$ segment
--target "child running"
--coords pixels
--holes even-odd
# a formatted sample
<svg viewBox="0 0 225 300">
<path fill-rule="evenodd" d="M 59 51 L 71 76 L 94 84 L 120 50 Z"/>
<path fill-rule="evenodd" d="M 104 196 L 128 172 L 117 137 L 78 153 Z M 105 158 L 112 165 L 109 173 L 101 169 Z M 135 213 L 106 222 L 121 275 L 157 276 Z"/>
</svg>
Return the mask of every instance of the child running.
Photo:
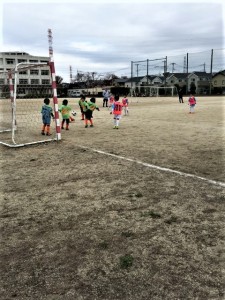
<svg viewBox="0 0 225 300">
<path fill-rule="evenodd" d="M 99 111 L 100 111 L 100 110 L 96 104 L 96 100 L 94 97 L 90 99 L 90 102 L 87 102 L 87 109 L 85 113 L 85 128 L 89 127 L 88 126 L 88 122 L 90 122 L 90 127 L 94 127 L 92 117 L 93 119 L 93 112 L 95 109 Z"/>
<path fill-rule="evenodd" d="M 123 96 L 125 97 L 122 99 L 123 108 L 124 112 L 124 115 L 128 115 L 129 111 L 128 108 L 128 104 L 129 104 L 127 96 Z"/>
<path fill-rule="evenodd" d="M 68 100 L 66 99 L 64 99 L 60 108 L 59 109 L 60 113 L 61 111 L 62 116 L 61 129 L 64 129 L 64 123 L 66 123 L 66 130 L 69 130 L 70 117 L 70 113 L 72 109 L 71 108 L 68 104 Z"/>
<path fill-rule="evenodd" d="M 109 99 L 109 110 L 111 111 L 110 114 L 112 114 L 112 107 L 115 100 L 113 95 L 111 95 Z"/>
<path fill-rule="evenodd" d="M 121 117 L 123 106 L 124 105 L 120 102 L 119 101 L 119 97 L 117 94 L 115 97 L 115 101 L 112 108 L 112 113 L 114 116 L 114 127 L 112 128 L 117 129 L 119 129 L 119 125 Z"/>
<path fill-rule="evenodd" d="M 82 115 L 82 119 L 80 119 L 85 121 L 85 125 L 86 123 L 86 111 L 88 110 L 89 106 L 86 100 L 86 97 L 83 95 L 82 95 L 80 100 L 79 103 Z"/>
<path fill-rule="evenodd" d="M 50 104 L 50 100 L 49 98 L 45 98 L 44 101 L 44 105 L 42 107 L 41 111 L 43 124 L 41 134 L 44 135 L 46 130 L 46 135 L 49 136 L 51 135 L 50 130 L 51 116 L 54 120 L 53 110 L 51 106 L 48 104 Z"/>
<path fill-rule="evenodd" d="M 188 104 L 190 105 L 190 113 L 189 111 L 190 115 L 192 113 L 194 113 L 194 109 L 196 104 L 196 99 L 191 93 L 190 96 L 188 100 Z"/>
</svg>

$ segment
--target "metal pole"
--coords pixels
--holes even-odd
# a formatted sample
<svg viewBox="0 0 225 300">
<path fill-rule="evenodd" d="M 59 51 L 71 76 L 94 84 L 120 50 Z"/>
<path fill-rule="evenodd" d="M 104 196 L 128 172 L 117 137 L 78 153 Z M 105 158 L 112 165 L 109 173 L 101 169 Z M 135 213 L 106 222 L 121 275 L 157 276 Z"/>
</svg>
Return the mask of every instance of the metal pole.
<svg viewBox="0 0 225 300">
<path fill-rule="evenodd" d="M 186 85 L 186 94 L 188 94 L 188 54 L 187 52 L 187 56 L 186 63 L 187 63 L 186 68 L 187 73 L 185 74 L 187 74 L 186 77 L 187 84 Z"/>
<path fill-rule="evenodd" d="M 49 64 L 51 73 L 52 81 L 53 98 L 54 108 L 55 119 L 56 131 L 56 138 L 57 140 L 61 140 L 61 129 L 59 116 L 58 105 L 57 91 L 56 78 L 54 60 L 53 56 L 52 37 L 52 33 L 51 29 L 48 29 L 48 33 L 49 49 L 49 57 L 50 59 Z"/>
<path fill-rule="evenodd" d="M 213 66 L 213 48 L 211 51 L 211 59 L 210 74 L 210 96 L 212 92 L 212 80 Z"/>
<path fill-rule="evenodd" d="M 149 70 L 148 65 L 149 60 L 147 58 L 147 84 L 148 86 L 149 78 L 148 80 L 149 73 L 148 75 Z"/>
<path fill-rule="evenodd" d="M 133 61 L 131 61 L 131 98 L 133 95 Z"/>
</svg>

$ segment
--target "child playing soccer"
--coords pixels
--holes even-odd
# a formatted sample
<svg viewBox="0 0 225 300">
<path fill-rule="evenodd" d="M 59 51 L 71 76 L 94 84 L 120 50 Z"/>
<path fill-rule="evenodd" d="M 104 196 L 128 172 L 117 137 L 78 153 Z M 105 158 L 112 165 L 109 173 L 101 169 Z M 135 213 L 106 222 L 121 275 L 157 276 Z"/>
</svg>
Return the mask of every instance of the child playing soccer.
<svg viewBox="0 0 225 300">
<path fill-rule="evenodd" d="M 119 124 L 121 117 L 123 106 L 124 105 L 120 102 L 119 101 L 119 97 L 117 94 L 115 97 L 115 101 L 112 108 L 112 113 L 114 116 L 114 127 L 112 128 L 117 129 L 119 129 Z"/>
<path fill-rule="evenodd" d="M 86 104 L 88 104 L 87 109 L 85 113 L 85 128 L 89 127 L 88 126 L 88 122 L 90 122 L 90 127 L 94 127 L 92 119 L 93 117 L 93 112 L 95 109 L 99 111 L 99 109 L 97 105 L 95 104 L 96 100 L 95 98 L 91 98 L 90 100 L 91 101 Z"/>
<path fill-rule="evenodd" d="M 190 105 L 190 113 L 189 111 L 190 115 L 192 113 L 194 113 L 194 109 L 196 104 L 196 99 L 191 93 L 190 96 L 188 100 L 188 104 Z"/>
<path fill-rule="evenodd" d="M 72 107 L 68 106 L 68 100 L 66 99 L 64 99 L 60 108 L 59 109 L 60 113 L 61 111 L 62 116 L 61 129 L 64 129 L 64 123 L 66 123 L 66 130 L 69 130 L 70 117 L 70 113 L 72 109 L 70 108 Z"/>
<path fill-rule="evenodd" d="M 81 120 L 84 120 L 84 111 L 83 110 L 84 106 L 83 102 L 84 102 L 86 98 L 83 94 L 78 102 L 80 108 L 81 114 Z"/>
<path fill-rule="evenodd" d="M 125 95 L 124 98 L 122 100 L 123 107 L 124 111 L 124 115 L 128 115 L 129 110 L 128 109 L 128 102 L 129 104 L 128 99 Z"/>
<path fill-rule="evenodd" d="M 109 99 L 109 110 L 111 111 L 110 114 L 112 113 L 112 107 L 115 100 L 113 95 L 111 95 Z"/>
<path fill-rule="evenodd" d="M 41 134 L 44 135 L 46 130 L 46 135 L 49 136 L 51 135 L 50 130 L 51 117 L 52 117 L 54 121 L 53 109 L 50 105 L 49 106 L 50 102 L 49 98 L 45 98 L 44 101 L 44 105 L 42 107 L 41 111 L 43 124 Z"/>
</svg>

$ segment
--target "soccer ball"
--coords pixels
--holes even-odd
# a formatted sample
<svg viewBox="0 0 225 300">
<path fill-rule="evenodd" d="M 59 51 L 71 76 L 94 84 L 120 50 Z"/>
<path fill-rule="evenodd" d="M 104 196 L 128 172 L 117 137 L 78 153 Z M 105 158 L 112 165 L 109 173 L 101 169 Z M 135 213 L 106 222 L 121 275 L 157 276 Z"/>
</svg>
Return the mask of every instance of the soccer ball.
<svg viewBox="0 0 225 300">
<path fill-rule="evenodd" d="M 77 113 L 74 111 L 73 110 L 71 114 L 74 116 L 76 116 Z"/>
</svg>

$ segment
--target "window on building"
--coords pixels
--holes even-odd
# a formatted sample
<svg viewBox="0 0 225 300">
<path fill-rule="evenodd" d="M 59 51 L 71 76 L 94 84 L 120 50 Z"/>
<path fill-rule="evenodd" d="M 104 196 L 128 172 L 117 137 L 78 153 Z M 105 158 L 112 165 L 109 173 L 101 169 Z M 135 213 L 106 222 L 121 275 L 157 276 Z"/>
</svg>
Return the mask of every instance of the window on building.
<svg viewBox="0 0 225 300">
<path fill-rule="evenodd" d="M 28 79 L 19 79 L 19 84 L 28 84 Z"/>
<path fill-rule="evenodd" d="M 14 64 L 15 62 L 15 60 L 13 59 L 6 59 L 6 64 Z"/>
<path fill-rule="evenodd" d="M 18 63 L 27 62 L 27 60 L 25 59 L 18 59 Z"/>
<path fill-rule="evenodd" d="M 50 84 L 50 80 L 46 79 L 43 79 L 42 82 L 43 86 L 44 85 Z"/>
<path fill-rule="evenodd" d="M 23 75 L 27 75 L 27 71 L 26 70 L 24 71 L 20 71 L 19 74 Z"/>
<path fill-rule="evenodd" d="M 5 84 L 5 80 L 4 79 L 0 79 L 0 85 L 4 85 Z"/>
<path fill-rule="evenodd" d="M 192 82 L 195 82 L 195 78 L 194 79 L 193 77 Z"/>
<path fill-rule="evenodd" d="M 30 75 L 39 75 L 39 70 L 36 69 L 32 70 L 31 68 L 30 73 Z"/>
<path fill-rule="evenodd" d="M 217 85 L 217 80 L 214 80 L 214 85 Z"/>
<path fill-rule="evenodd" d="M 49 75 L 49 70 L 41 70 L 41 75 Z"/>
<path fill-rule="evenodd" d="M 31 84 L 35 84 L 38 85 L 39 83 L 39 79 L 31 79 Z"/>
<path fill-rule="evenodd" d="M 173 83 L 175 81 L 171 80 L 170 83 Z"/>
<path fill-rule="evenodd" d="M 30 63 L 38 63 L 38 60 L 29 60 Z"/>
<path fill-rule="evenodd" d="M 46 60 L 42 60 L 39 62 L 44 63 L 48 63 L 50 61 Z"/>
<path fill-rule="evenodd" d="M 225 85 L 225 80 L 222 80 L 222 85 Z"/>
</svg>

